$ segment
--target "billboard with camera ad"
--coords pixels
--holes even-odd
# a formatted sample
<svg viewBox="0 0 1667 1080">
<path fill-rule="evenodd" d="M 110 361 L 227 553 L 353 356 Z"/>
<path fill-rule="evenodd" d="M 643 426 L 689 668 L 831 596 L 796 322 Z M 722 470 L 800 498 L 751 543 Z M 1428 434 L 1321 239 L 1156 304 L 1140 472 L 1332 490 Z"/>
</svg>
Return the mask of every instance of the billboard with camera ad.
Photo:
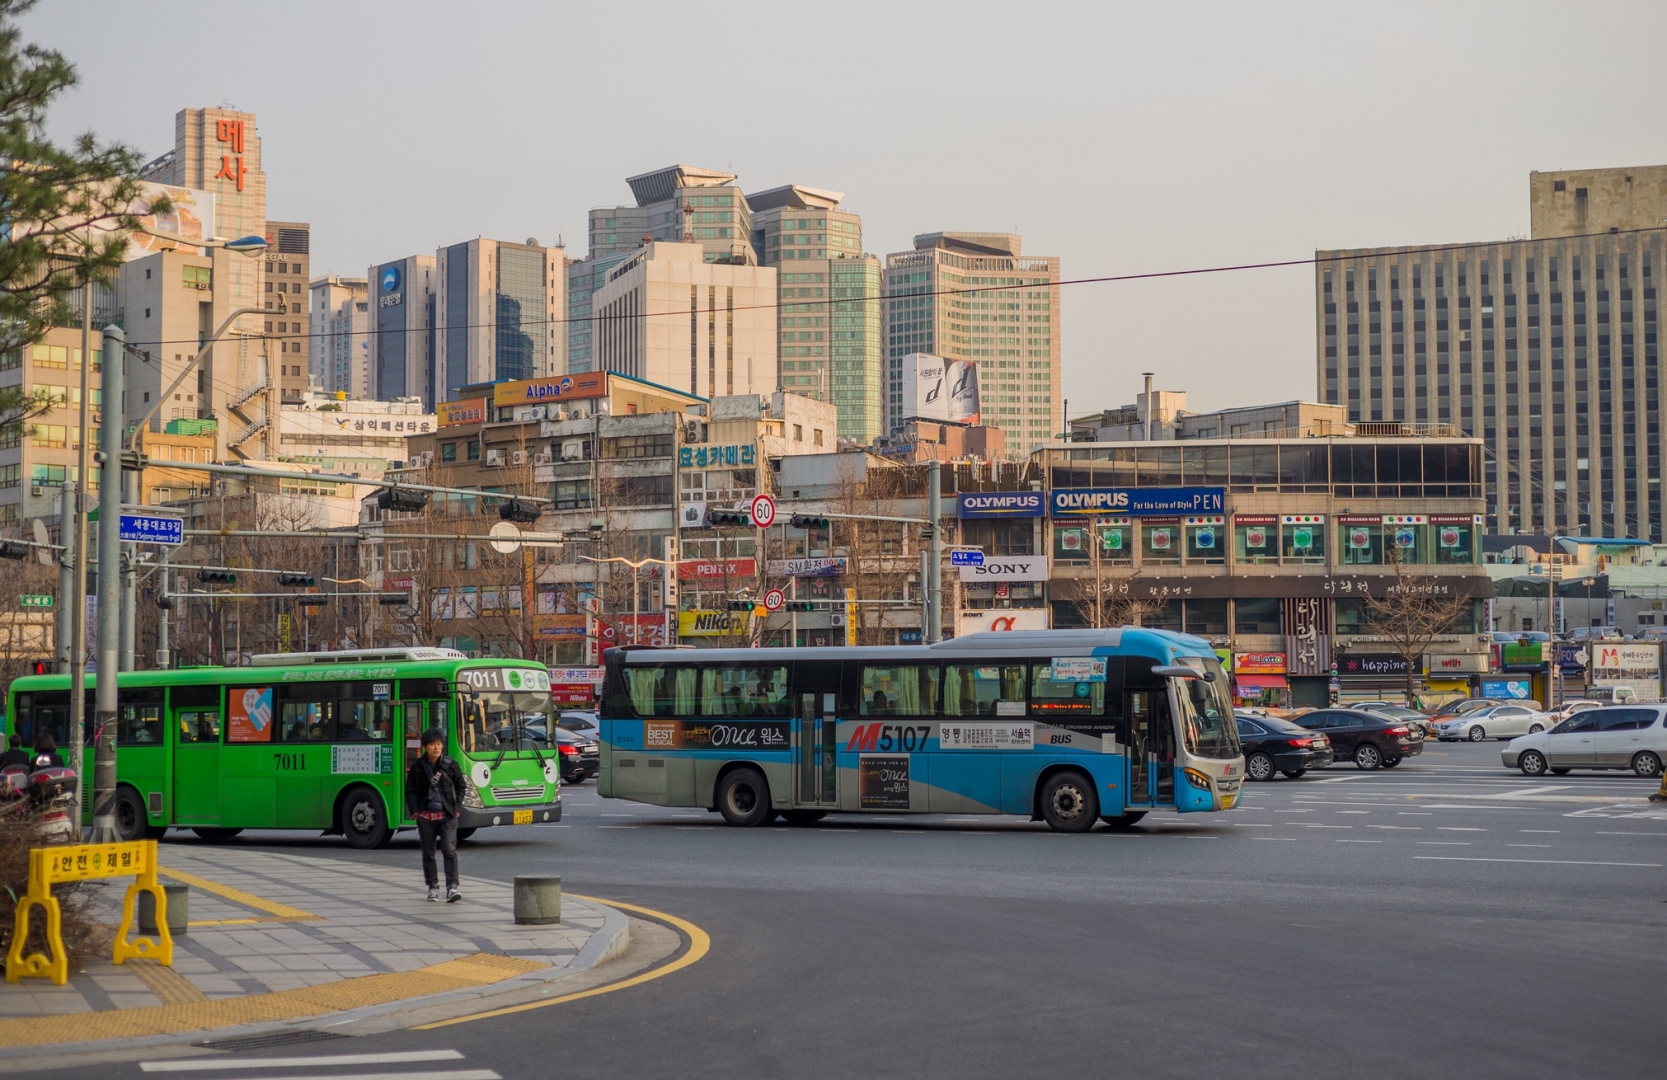
<svg viewBox="0 0 1667 1080">
<path fill-rule="evenodd" d="M 964 360 L 950 360 L 926 353 L 911 353 L 903 357 L 904 417 L 944 421 L 969 425 L 979 425 L 981 411 L 978 372 L 975 364 Z"/>
</svg>

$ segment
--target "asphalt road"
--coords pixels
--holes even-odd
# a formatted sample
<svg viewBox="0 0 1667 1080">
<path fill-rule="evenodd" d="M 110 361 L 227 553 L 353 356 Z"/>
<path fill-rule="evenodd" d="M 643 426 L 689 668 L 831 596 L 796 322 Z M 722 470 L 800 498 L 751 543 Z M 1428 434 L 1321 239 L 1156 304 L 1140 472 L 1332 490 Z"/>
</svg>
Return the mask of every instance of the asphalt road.
<svg viewBox="0 0 1667 1080">
<path fill-rule="evenodd" d="M 655 808 L 597 798 L 593 783 L 568 788 L 562 825 L 483 832 L 463 849 L 464 874 L 506 878 L 529 871 L 560 872 L 569 890 L 646 906 L 687 918 L 711 934 L 712 952 L 695 966 L 641 986 L 547 1009 L 424 1032 L 359 1038 L 304 1048 L 310 1054 L 450 1049 L 459 1061 L 299 1070 L 310 1075 L 488 1070 L 504 1077 L 974 1077 L 1059 1076 L 1590 1077 L 1659 1075 L 1661 1020 L 1667 996 L 1667 813 L 1642 802 L 1656 784 L 1613 772 L 1529 779 L 1500 767 L 1497 744 L 1431 744 L 1396 770 L 1364 773 L 1350 766 L 1249 787 L 1242 809 L 1217 815 L 1152 817 L 1134 831 L 1065 836 L 1016 818 L 842 816 L 805 828 L 729 829 L 704 811 Z M 337 842 L 248 834 L 244 840 L 336 858 L 366 858 Z M 413 890 L 422 887 L 413 840 L 367 857 L 411 867 Z M 101 1071 L 138 1077 L 131 1066 Z"/>
</svg>

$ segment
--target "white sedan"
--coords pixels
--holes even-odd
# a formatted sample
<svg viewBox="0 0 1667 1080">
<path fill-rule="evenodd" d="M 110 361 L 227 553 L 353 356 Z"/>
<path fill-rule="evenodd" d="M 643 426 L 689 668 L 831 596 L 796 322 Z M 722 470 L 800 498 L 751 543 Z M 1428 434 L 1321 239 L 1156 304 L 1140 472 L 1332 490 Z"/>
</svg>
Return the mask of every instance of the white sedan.
<svg viewBox="0 0 1667 1080">
<path fill-rule="evenodd" d="M 1502 704 L 1474 710 L 1441 722 L 1435 726 L 1436 737 L 1441 741 L 1458 741 L 1464 739 L 1474 742 L 1479 742 L 1489 739 L 1511 739 L 1525 734 L 1538 733 L 1552 726 L 1553 722 L 1546 712 L 1520 705 Z"/>
</svg>

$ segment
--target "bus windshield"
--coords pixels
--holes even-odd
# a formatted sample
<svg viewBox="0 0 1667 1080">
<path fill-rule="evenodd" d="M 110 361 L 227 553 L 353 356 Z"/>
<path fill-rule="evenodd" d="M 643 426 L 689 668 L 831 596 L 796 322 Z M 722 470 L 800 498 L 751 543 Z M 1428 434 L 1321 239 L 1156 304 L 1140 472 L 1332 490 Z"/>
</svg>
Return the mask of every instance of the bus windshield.
<svg viewBox="0 0 1667 1080">
<path fill-rule="evenodd" d="M 1218 659 L 1212 658 L 1184 657 L 1177 662 L 1204 671 L 1211 677 L 1207 679 L 1176 679 L 1182 714 L 1181 718 L 1186 748 L 1191 754 L 1214 759 L 1229 759 L 1243 756 L 1224 674 Z"/>
<path fill-rule="evenodd" d="M 549 694 L 502 691 L 477 691 L 465 690 L 460 693 L 459 732 L 462 752 L 471 756 L 496 755 L 506 752 L 534 751 L 548 736 Z"/>
</svg>

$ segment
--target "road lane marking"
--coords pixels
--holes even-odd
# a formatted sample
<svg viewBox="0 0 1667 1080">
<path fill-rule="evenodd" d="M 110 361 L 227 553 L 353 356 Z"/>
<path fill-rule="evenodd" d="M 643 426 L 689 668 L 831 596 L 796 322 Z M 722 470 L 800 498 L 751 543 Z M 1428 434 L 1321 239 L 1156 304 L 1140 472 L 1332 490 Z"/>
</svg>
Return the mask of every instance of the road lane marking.
<svg viewBox="0 0 1667 1080">
<path fill-rule="evenodd" d="M 1419 841 L 1418 844 L 1430 846 L 1472 846 L 1471 842 L 1452 842 L 1430 841 Z"/>
<path fill-rule="evenodd" d="M 289 1067 L 313 1067 L 408 1063 L 463 1059 L 464 1054 L 452 1049 L 305 1057 L 291 1057 L 239 1060 L 229 1060 L 220 1055 L 205 1059 L 194 1059 L 140 1062 L 142 1072 L 190 1072 Z"/>
<path fill-rule="evenodd" d="M 628 830 L 641 828 L 641 826 L 633 825 L 623 825 L 612 824 L 608 825 L 599 825 L 595 827 L 598 829 L 611 829 Z"/>
<path fill-rule="evenodd" d="M 1295 842 L 1295 837 L 1269 837 L 1257 836 L 1250 839 L 1257 841 L 1267 840 L 1272 841 L 1288 841 Z"/>
<path fill-rule="evenodd" d="M 1596 835 L 1626 836 L 1649 837 L 1667 837 L 1667 833 L 1646 833 L 1626 832 L 1604 831 L 1597 831 Z"/>
<path fill-rule="evenodd" d="M 1535 844 L 1513 843 L 1507 843 L 1505 846 L 1513 848 L 1535 848 L 1548 849 L 1554 846 L 1549 844 Z"/>
<path fill-rule="evenodd" d="M 1489 830 L 1479 827 L 1446 827 L 1438 826 L 1437 831 L 1469 831 L 1476 832 Z"/>
<path fill-rule="evenodd" d="M 1421 831 L 1422 826 L 1407 826 L 1377 825 L 1376 824 L 1366 826 L 1370 828 L 1384 830 L 1411 831 Z"/>
<path fill-rule="evenodd" d="M 1318 824 L 1307 824 L 1304 826 L 1310 828 L 1333 829 L 1352 829 L 1354 826 L 1342 825 Z"/>
<path fill-rule="evenodd" d="M 709 935 L 695 924 L 663 912 L 636 905 L 577 894 L 568 894 L 575 898 L 633 912 L 670 924 L 688 937 L 689 946 L 682 956 L 667 964 L 617 982 L 545 1000 L 527 1003 L 416 1026 L 410 1030 L 426 1030 L 538 1009 L 621 990 L 657 979 L 688 967 L 700 960 L 708 954 L 711 944 Z"/>
<path fill-rule="evenodd" d="M 1352 843 L 1377 844 L 1384 843 L 1380 840 L 1341 838 L 1336 838 L 1333 842 Z"/>
<path fill-rule="evenodd" d="M 1525 834 L 1560 834 L 1562 830 L 1527 829 L 1522 829 L 1518 832 Z"/>
<path fill-rule="evenodd" d="M 1459 861 L 1556 865 L 1600 866 L 1650 868 L 1662 868 L 1664 864 L 1596 861 L 1516 859 L 1469 857 L 1413 856 L 1414 860 Z"/>
</svg>

